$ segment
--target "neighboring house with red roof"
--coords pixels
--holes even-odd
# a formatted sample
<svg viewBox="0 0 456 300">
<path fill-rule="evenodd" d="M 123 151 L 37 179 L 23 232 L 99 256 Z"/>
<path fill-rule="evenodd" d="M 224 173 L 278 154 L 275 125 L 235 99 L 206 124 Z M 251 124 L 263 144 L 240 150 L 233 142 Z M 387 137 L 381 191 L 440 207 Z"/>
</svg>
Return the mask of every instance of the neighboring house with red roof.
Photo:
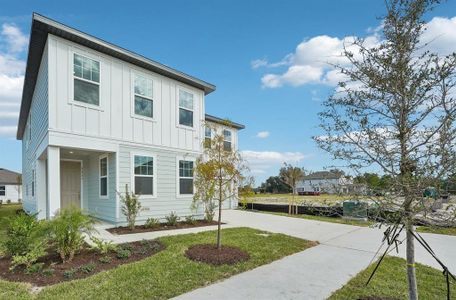
<svg viewBox="0 0 456 300">
<path fill-rule="evenodd" d="M 22 182 L 21 181 L 21 174 L 19 173 L 2 168 L 0 168 L 0 201 L 3 205 L 8 202 L 20 202 L 22 198 L 21 187 Z"/>
</svg>

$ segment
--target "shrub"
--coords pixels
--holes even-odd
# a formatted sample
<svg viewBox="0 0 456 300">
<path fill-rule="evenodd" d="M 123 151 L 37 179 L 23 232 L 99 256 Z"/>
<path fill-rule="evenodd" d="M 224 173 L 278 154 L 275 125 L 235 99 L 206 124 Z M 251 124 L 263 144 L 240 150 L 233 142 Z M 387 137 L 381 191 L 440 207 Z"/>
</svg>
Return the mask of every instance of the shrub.
<svg viewBox="0 0 456 300">
<path fill-rule="evenodd" d="M 3 200 L 0 200 L 0 205 L 4 204 L 3 203 Z"/>
<path fill-rule="evenodd" d="M 177 215 L 174 211 L 169 214 L 169 215 L 165 217 L 168 226 L 176 226 L 178 221 L 179 221 L 180 218 Z"/>
<path fill-rule="evenodd" d="M 83 265 L 79 267 L 79 271 L 84 272 L 82 273 L 87 273 L 87 274 L 91 273 L 95 270 L 96 266 L 96 264 L 94 263 L 88 263 L 90 264 Z"/>
<path fill-rule="evenodd" d="M 101 254 L 107 254 L 108 252 L 115 251 L 117 248 L 117 246 L 110 241 L 105 241 L 101 239 L 95 237 L 91 237 L 91 241 L 95 244 L 91 246 L 91 248 Z"/>
<path fill-rule="evenodd" d="M 16 267 L 20 265 L 24 265 L 27 269 L 31 268 L 32 266 L 38 259 L 46 254 L 46 247 L 44 244 L 38 243 L 25 254 L 12 256 L 11 268 L 9 269 L 13 269 Z"/>
<path fill-rule="evenodd" d="M 51 268 L 47 268 L 47 269 L 42 270 L 42 273 L 43 275 L 48 277 L 53 275 L 55 272 L 55 270 Z"/>
<path fill-rule="evenodd" d="M 104 263 L 102 264 L 107 264 L 111 263 L 112 259 L 110 256 L 104 256 L 99 258 L 99 262 Z"/>
<path fill-rule="evenodd" d="M 70 268 L 72 269 L 65 270 L 63 274 L 63 276 L 67 279 L 72 279 L 77 272 L 78 270 L 74 268 Z"/>
<path fill-rule="evenodd" d="M 188 224 L 195 225 L 197 222 L 194 216 L 190 215 L 185 217 L 185 222 Z"/>
<path fill-rule="evenodd" d="M 144 225 L 145 228 L 156 228 L 160 226 L 160 223 L 158 219 L 152 218 L 148 218 Z"/>
<path fill-rule="evenodd" d="M 11 204 L 11 200 L 9 199 L 7 199 L 6 203 L 9 204 Z"/>
<path fill-rule="evenodd" d="M 94 220 L 89 216 L 83 213 L 80 209 L 74 208 L 69 208 L 61 211 L 50 223 L 52 238 L 55 243 L 57 252 L 59 253 L 63 263 L 67 261 L 71 261 L 76 253 L 80 250 L 84 242 L 83 233 L 90 234 L 94 231 Z"/>
<path fill-rule="evenodd" d="M 46 253 L 47 242 L 46 237 L 45 223 L 37 220 L 35 215 L 29 215 L 22 213 L 9 218 L 9 222 L 7 226 L 7 235 L 5 240 L 1 245 L 6 255 L 12 256 L 12 268 L 13 268 L 19 265 L 24 265 L 29 268 L 34 263 L 41 257 L 45 255 Z"/>
<path fill-rule="evenodd" d="M 128 191 L 128 185 L 126 185 L 125 189 L 125 193 L 124 195 L 118 192 L 122 205 L 121 209 L 123 214 L 126 218 L 128 225 L 128 227 L 132 230 L 134 230 L 136 221 L 136 218 L 139 213 L 141 206 L 139 199 L 139 196 L 132 193 Z"/>
<path fill-rule="evenodd" d="M 116 251 L 116 257 L 119 259 L 126 259 L 130 257 L 131 255 L 131 251 L 127 249 L 126 249 L 121 248 Z"/>
<path fill-rule="evenodd" d="M 41 272 L 42 268 L 43 270 L 44 263 L 36 263 L 26 268 L 25 273 L 27 274 L 31 274 Z"/>
</svg>

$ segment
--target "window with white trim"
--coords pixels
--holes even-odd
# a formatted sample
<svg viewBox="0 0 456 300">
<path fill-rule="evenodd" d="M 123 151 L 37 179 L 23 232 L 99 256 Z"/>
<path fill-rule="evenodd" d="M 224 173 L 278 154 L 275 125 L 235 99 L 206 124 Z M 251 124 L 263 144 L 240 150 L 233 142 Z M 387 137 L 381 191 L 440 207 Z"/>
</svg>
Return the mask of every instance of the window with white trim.
<svg viewBox="0 0 456 300">
<path fill-rule="evenodd" d="M 194 163 L 193 161 L 179 160 L 179 194 L 182 195 L 193 195 L 193 167 Z"/>
<path fill-rule="evenodd" d="M 204 147 L 207 148 L 211 148 L 212 134 L 212 129 L 210 127 L 206 126 L 205 129 L 205 134 Z"/>
<path fill-rule="evenodd" d="M 154 157 L 134 155 L 134 188 L 135 194 L 142 195 L 154 195 L 154 188 L 153 190 L 154 182 Z"/>
<path fill-rule="evenodd" d="M 0 196 L 5 196 L 6 194 L 6 188 L 3 184 L 3 186 L 0 186 Z"/>
<path fill-rule="evenodd" d="M 108 195 L 108 160 L 107 156 L 101 156 L 99 160 L 99 193 L 100 197 L 107 197 Z"/>
<path fill-rule="evenodd" d="M 135 74 L 134 81 L 134 107 L 135 115 L 143 116 L 144 117 L 153 118 L 153 81 L 141 75 Z"/>
<path fill-rule="evenodd" d="M 231 131 L 224 129 L 226 130 L 223 130 L 224 141 L 223 146 L 225 151 L 231 151 L 232 149 L 232 136 Z"/>
<path fill-rule="evenodd" d="M 31 190 L 31 196 L 34 197 L 35 195 L 35 170 L 32 170 L 32 175 Z"/>
<path fill-rule="evenodd" d="M 179 90 L 179 124 L 184 126 L 193 127 L 193 111 L 194 107 L 193 94 L 190 93 L 182 90 Z"/>
<path fill-rule="evenodd" d="M 94 60 L 75 53 L 74 55 L 73 62 L 74 88 L 74 100 L 80 102 L 92 105 L 99 106 L 100 104 L 100 62 Z"/>
</svg>

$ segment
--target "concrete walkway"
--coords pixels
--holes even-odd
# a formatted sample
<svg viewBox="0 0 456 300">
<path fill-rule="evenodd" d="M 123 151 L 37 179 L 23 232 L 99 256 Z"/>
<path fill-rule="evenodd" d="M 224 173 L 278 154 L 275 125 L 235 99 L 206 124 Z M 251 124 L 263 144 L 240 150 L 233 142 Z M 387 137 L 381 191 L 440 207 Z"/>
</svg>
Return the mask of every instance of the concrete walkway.
<svg viewBox="0 0 456 300">
<path fill-rule="evenodd" d="M 179 296 L 175 299 L 313 299 L 325 299 L 338 289 L 359 272 L 368 266 L 379 246 L 383 235 L 383 230 L 287 217 L 266 214 L 241 211 L 224 211 L 223 221 L 230 226 L 242 226 L 260 229 L 320 242 L 320 245 L 271 263 L 229 278 L 223 281 Z M 452 271 L 456 272 L 456 237 L 430 234 L 422 234 L 438 256 Z M 435 267 L 439 267 L 420 245 L 416 245 L 416 253 L 417 261 Z M 402 244 L 398 255 L 403 257 L 405 253 L 405 248 Z M 397 255 L 393 251 L 390 255 Z"/>
</svg>

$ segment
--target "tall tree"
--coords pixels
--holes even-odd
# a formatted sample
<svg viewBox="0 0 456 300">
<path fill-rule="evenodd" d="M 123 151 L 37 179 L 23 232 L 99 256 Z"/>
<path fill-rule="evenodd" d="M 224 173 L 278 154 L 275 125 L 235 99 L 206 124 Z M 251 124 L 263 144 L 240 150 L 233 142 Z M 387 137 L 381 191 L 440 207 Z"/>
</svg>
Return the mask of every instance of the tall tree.
<svg viewBox="0 0 456 300">
<path fill-rule="evenodd" d="M 415 269 L 414 237 L 415 233 L 414 223 L 417 213 L 426 214 L 423 196 L 423 190 L 454 173 L 456 161 L 455 140 L 456 101 L 454 95 L 456 57 L 455 53 L 445 56 L 430 52 L 429 41 L 420 40 L 425 29 L 424 15 L 442 1 L 435 0 L 385 0 L 387 12 L 383 20 L 379 43 L 373 46 L 360 39 L 355 39 L 351 45 L 346 45 L 343 52 L 344 64 L 335 66 L 346 79 L 340 82 L 336 92 L 324 103 L 325 109 L 319 116 L 326 135 L 314 138 L 321 148 L 333 154 L 335 158 L 346 161 L 351 168 L 357 169 L 373 165 L 379 166 L 389 179 L 388 196 L 382 199 L 381 208 L 397 210 L 397 218 L 392 223 L 404 225 L 406 233 L 406 248 L 407 274 L 410 299 L 418 299 Z"/>
<path fill-rule="evenodd" d="M 295 204 L 296 187 L 299 180 L 303 179 L 305 172 L 303 168 L 296 167 L 291 165 L 291 164 L 284 163 L 284 166 L 280 169 L 279 174 L 280 178 L 292 189 L 292 198 L 290 202 L 289 200 L 289 214 L 296 213 L 297 215 L 297 207 Z M 295 211 L 293 213 L 293 207 Z"/>
<path fill-rule="evenodd" d="M 212 197 L 218 204 L 218 218 L 217 241 L 217 248 L 221 250 L 221 228 L 222 206 L 224 201 L 229 199 L 238 198 L 238 185 L 242 178 L 242 174 L 246 169 L 239 151 L 234 149 L 225 147 L 223 133 L 216 128 L 212 128 L 213 136 L 210 142 L 205 141 L 205 149 L 201 157 L 197 160 L 194 172 L 194 184 L 195 188 L 194 201 L 199 201 L 212 202 Z M 225 127 L 230 127 L 230 122 L 226 121 Z M 210 126 L 208 123 L 206 126 Z"/>
<path fill-rule="evenodd" d="M 282 179 L 278 176 L 270 176 L 263 184 L 262 182 L 261 188 L 264 192 L 269 193 L 280 194 L 285 193 L 289 193 L 293 190 L 285 183 L 284 183 Z"/>
</svg>

